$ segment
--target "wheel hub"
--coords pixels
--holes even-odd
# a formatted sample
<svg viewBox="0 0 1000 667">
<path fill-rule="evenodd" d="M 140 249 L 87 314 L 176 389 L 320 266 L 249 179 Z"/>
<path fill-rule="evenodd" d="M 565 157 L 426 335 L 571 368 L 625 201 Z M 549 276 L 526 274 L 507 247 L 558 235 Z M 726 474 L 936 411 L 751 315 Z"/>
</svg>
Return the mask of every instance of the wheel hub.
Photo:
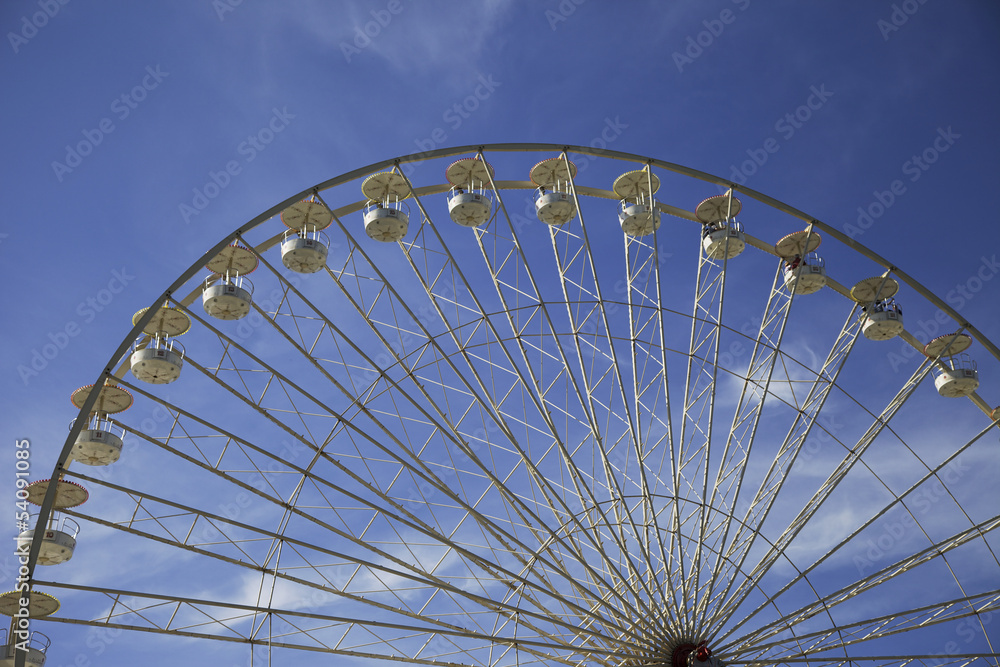
<svg viewBox="0 0 1000 667">
<path fill-rule="evenodd" d="M 671 667 L 689 667 L 689 665 L 705 664 L 722 665 L 716 660 L 711 660 L 713 654 L 704 640 L 698 644 L 686 642 L 677 645 L 673 650 L 671 656 Z"/>
</svg>

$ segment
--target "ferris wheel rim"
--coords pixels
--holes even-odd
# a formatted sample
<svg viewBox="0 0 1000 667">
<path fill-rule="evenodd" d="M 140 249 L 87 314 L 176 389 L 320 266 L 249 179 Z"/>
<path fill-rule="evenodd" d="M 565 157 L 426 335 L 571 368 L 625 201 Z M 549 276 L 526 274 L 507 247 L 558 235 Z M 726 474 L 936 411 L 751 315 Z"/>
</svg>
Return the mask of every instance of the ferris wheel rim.
<svg viewBox="0 0 1000 667">
<path fill-rule="evenodd" d="M 534 152 L 553 151 L 616 159 L 659 167 L 741 193 L 808 222 L 884 267 L 944 312 L 996 358 L 1000 361 L 1000 348 L 974 326 L 963 318 L 946 302 L 892 263 L 835 228 L 776 199 L 702 171 L 638 154 L 578 145 L 535 143 L 500 143 L 496 144 L 478 144 L 441 148 L 378 161 L 323 181 L 305 189 L 264 211 L 221 239 L 192 264 L 158 297 L 147 308 L 144 314 L 133 321 L 134 326 L 111 356 L 93 385 L 99 385 L 112 378 L 116 364 L 137 337 L 172 296 L 209 262 L 228 247 L 238 242 L 242 235 L 260 226 L 297 202 L 341 184 L 364 178 L 383 170 L 405 164 L 439 158 L 496 151 L 503 152 Z M 55 464 L 55 471 L 63 467 L 82 426 L 82 420 L 68 435 Z M 80 408 L 81 415 L 89 414 L 96 402 L 96 391 Z M 47 516 L 51 509 L 52 498 L 47 495 L 42 505 L 43 516 Z M 33 566 L 37 550 L 33 547 L 30 561 Z"/>
<path fill-rule="evenodd" d="M 560 146 L 549 144 L 498 144 L 439 149 L 433 152 L 402 157 L 376 163 L 313 186 L 262 213 L 221 241 L 198 260 L 156 301 L 151 305 L 141 317 L 137 314 L 132 332 L 123 339 L 123 346 L 135 339 L 136 331 L 146 326 L 160 308 L 167 307 L 175 292 L 189 281 L 192 276 L 205 265 L 204 259 L 218 254 L 218 250 L 239 242 L 248 232 L 273 218 L 288 206 L 311 195 L 318 197 L 322 191 L 376 172 L 388 166 L 397 166 L 401 164 L 475 152 L 504 151 L 544 152 L 549 149 L 633 161 L 655 166 L 663 166 L 656 161 L 641 156 L 611 151 L 598 151 L 584 147 Z M 761 200 L 775 201 L 763 195 L 757 196 L 753 191 L 737 187 L 706 174 L 701 180 L 738 189 L 741 195 Z M 102 373 L 96 387 L 113 378 L 114 367 L 123 354 L 116 351 Z M 963 323 L 964 330 L 999 357 L 995 347 L 984 343 L 987 339 L 967 323 Z M 57 471 L 66 459 L 77 434 L 71 431 L 56 465 Z M 792 214 L 836 237 L 839 232 L 808 216 Z M 89 414 L 99 392 L 92 392 L 80 407 L 81 415 Z M 884 266 L 903 282 L 914 286 L 910 278 L 886 262 Z M 849 245 L 857 251 L 859 245 L 851 240 Z M 77 430 L 81 429 L 85 420 L 78 419 Z M 795 210 L 781 203 L 787 212 Z M 678 172 L 691 175 L 687 168 Z M 881 263 L 880 258 L 872 253 L 871 260 L 874 256 Z M 47 509 L 43 500 L 42 509 Z"/>
</svg>

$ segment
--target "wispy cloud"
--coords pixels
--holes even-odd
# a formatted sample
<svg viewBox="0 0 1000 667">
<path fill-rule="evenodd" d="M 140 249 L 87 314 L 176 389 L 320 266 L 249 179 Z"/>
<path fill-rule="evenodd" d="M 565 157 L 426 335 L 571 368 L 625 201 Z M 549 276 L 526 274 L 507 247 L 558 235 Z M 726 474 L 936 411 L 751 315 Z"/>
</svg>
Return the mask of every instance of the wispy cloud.
<svg viewBox="0 0 1000 667">
<path fill-rule="evenodd" d="M 346 2 L 342 8 L 343 15 L 335 18 L 322 5 L 314 4 L 298 14 L 299 26 L 332 50 L 348 55 L 345 59 L 349 65 L 360 57 L 370 55 L 381 59 L 395 75 L 434 76 L 443 74 L 459 88 L 480 73 L 480 61 L 485 52 L 498 43 L 497 31 L 502 27 L 511 4 L 511 0 L 489 0 L 485 2 L 443 6 L 429 6 L 409 0 L 390 0 L 383 4 L 363 2 Z"/>
</svg>

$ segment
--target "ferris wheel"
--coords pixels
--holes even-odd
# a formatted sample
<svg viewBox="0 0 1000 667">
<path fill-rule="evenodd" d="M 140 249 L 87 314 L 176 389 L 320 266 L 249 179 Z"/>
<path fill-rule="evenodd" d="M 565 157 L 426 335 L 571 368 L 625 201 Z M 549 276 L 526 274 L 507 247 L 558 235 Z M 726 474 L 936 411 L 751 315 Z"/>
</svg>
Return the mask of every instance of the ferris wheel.
<svg viewBox="0 0 1000 667">
<path fill-rule="evenodd" d="M 18 540 L 19 553 L 30 554 L 31 590 L 0 595 L 0 610 L 12 616 L 5 664 L 39 664 L 80 626 L 157 638 L 157 647 L 205 646 L 206 655 L 242 656 L 239 664 L 328 664 L 330 653 L 351 664 L 636 666 L 996 664 L 1000 603 L 996 425 L 1000 415 L 982 395 L 996 390 L 1000 349 L 907 273 L 823 222 L 769 197 L 661 159 L 575 146 L 504 144 L 443 149 L 381 162 L 320 183 L 264 212 L 215 244 L 152 304 L 138 312 L 97 382 L 71 392 L 77 414 L 50 480 L 30 483 L 23 495 L 38 511 Z M 31 647 L 15 653 L 21 614 L 31 617 Z M 938 322 L 934 337 L 907 325 L 911 320 Z"/>
</svg>

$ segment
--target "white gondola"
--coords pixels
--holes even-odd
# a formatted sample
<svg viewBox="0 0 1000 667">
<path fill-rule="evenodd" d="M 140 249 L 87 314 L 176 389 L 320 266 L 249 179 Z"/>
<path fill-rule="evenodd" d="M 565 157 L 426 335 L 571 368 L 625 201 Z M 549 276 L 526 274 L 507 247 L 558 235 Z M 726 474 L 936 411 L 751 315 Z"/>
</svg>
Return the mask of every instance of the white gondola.
<svg viewBox="0 0 1000 667">
<path fill-rule="evenodd" d="M 695 210 L 695 216 L 704 225 L 702 231 L 702 247 L 706 258 L 714 260 L 732 259 L 742 253 L 746 245 L 746 238 L 742 224 L 734 218 L 743 210 L 741 202 L 730 189 L 727 193 L 710 197 L 699 203 Z"/>
<path fill-rule="evenodd" d="M 477 227 L 488 221 L 492 212 L 491 184 L 494 171 L 491 165 L 479 158 L 464 158 L 452 163 L 446 170 L 446 178 L 452 186 L 448 200 L 449 215 L 454 223 L 467 227 Z"/>
<path fill-rule="evenodd" d="M 364 219 L 365 232 L 372 239 L 384 242 L 398 242 L 404 238 L 408 230 L 409 213 L 408 208 L 403 202 L 393 199 L 386 203 L 380 202 L 372 202 L 365 208 Z"/>
<path fill-rule="evenodd" d="M 882 341 L 891 339 L 900 334 L 904 328 L 901 307 L 892 299 L 899 289 L 899 283 L 887 273 L 881 276 L 874 276 L 860 281 L 850 289 L 850 297 L 862 307 L 860 316 L 863 335 L 870 340 Z"/>
<path fill-rule="evenodd" d="M 547 192 L 544 187 L 539 187 L 535 194 L 535 206 L 538 219 L 544 223 L 550 225 L 559 226 L 573 219 L 576 215 L 576 205 L 570 194 L 560 191 Z"/>
<path fill-rule="evenodd" d="M 746 246 L 746 236 L 741 223 L 735 220 L 725 222 L 707 223 L 703 229 L 703 247 L 706 257 L 713 259 L 730 259 L 742 253 Z"/>
<path fill-rule="evenodd" d="M 924 346 L 924 354 L 928 357 L 936 360 L 933 370 L 935 375 L 935 386 L 939 394 L 946 397 L 959 397 L 968 396 L 978 388 L 979 381 L 976 363 L 965 352 L 972 344 L 972 337 L 964 333 L 953 333 L 935 337 Z"/>
<path fill-rule="evenodd" d="M 961 397 L 968 396 L 979 387 L 979 378 L 976 363 L 968 355 L 963 353 L 940 359 L 945 368 L 935 365 L 933 369 L 935 376 L 935 387 L 940 395 L 946 397 Z"/>
<path fill-rule="evenodd" d="M 294 272 L 306 274 L 318 272 L 326 265 L 330 244 L 329 238 L 322 232 L 332 223 L 333 214 L 324 203 L 315 199 L 307 199 L 294 203 L 281 213 L 281 220 L 289 229 L 285 232 L 281 245 L 281 257 L 283 265 Z"/>
<path fill-rule="evenodd" d="M 286 230 L 281 245 L 281 257 L 283 265 L 287 268 L 297 273 L 309 274 L 320 271 L 326 264 L 330 242 L 327 236 L 314 226 L 308 225 L 302 228 Z"/>
<path fill-rule="evenodd" d="M 62 563 L 71 559 L 76 545 L 76 537 L 79 531 L 79 524 L 69 517 L 65 517 L 53 512 L 42 537 L 40 550 L 38 555 L 37 564 L 42 565 L 53 565 Z M 25 551 L 30 547 L 36 528 L 30 528 L 19 533 L 16 539 L 19 551 Z M 33 515 L 31 520 L 37 520 L 37 515 Z"/>
<path fill-rule="evenodd" d="M 644 236 L 654 232 L 660 227 L 661 217 L 654 196 L 660 185 L 660 179 L 647 168 L 628 172 L 618 177 L 613 184 L 613 191 L 620 198 L 618 216 L 623 233 L 630 236 Z"/>
<path fill-rule="evenodd" d="M 538 187 L 534 195 L 536 214 L 539 220 L 548 225 L 559 226 L 571 221 L 577 214 L 576 204 L 572 186 L 572 179 L 577 172 L 574 164 L 560 157 L 548 159 L 538 163 L 531 169 L 530 178 Z"/>
<path fill-rule="evenodd" d="M 826 273 L 824 263 L 815 252 L 822 240 L 819 234 L 810 227 L 806 230 L 793 232 L 779 239 L 775 244 L 775 253 L 784 260 L 783 273 L 784 285 L 789 292 L 796 295 L 818 292 L 826 283 Z"/>
<path fill-rule="evenodd" d="M 206 268 L 213 273 L 206 278 L 202 296 L 203 307 L 207 314 L 219 320 L 235 320 L 246 316 L 250 311 L 252 302 L 253 284 L 246 276 L 257 268 L 259 260 L 253 250 L 238 244 L 233 244 L 224 248 L 206 264 Z"/>
<path fill-rule="evenodd" d="M 214 275 L 206 278 L 202 297 L 203 307 L 207 314 L 217 319 L 224 320 L 236 320 L 246 316 L 251 310 L 253 287 L 252 281 L 240 274 L 228 274 Z"/>
<path fill-rule="evenodd" d="M 619 220 L 624 233 L 631 236 L 643 236 L 653 233 L 659 228 L 661 221 L 660 212 L 655 207 L 655 202 L 645 203 L 630 203 L 624 200 L 619 204 Z"/>
<path fill-rule="evenodd" d="M 141 381 L 152 384 L 165 384 L 178 380 L 183 365 L 184 349 L 180 343 L 171 339 L 164 335 L 156 334 L 152 337 L 142 336 L 133 343 L 130 359 L 130 367 L 134 376 Z"/>
<path fill-rule="evenodd" d="M 395 171 L 374 173 L 362 182 L 362 192 L 369 199 L 364 211 L 364 226 L 366 234 L 372 239 L 383 242 L 397 242 L 402 240 L 408 231 L 409 215 L 409 208 L 405 200 L 411 193 L 409 182 L 402 174 Z"/>
<path fill-rule="evenodd" d="M 116 414 L 130 408 L 134 401 L 130 391 L 109 381 L 99 387 L 97 398 L 91 406 L 90 415 L 99 415 Z M 94 385 L 86 385 L 75 390 L 71 394 L 71 403 L 81 410 L 94 390 Z"/>
<path fill-rule="evenodd" d="M 26 640 L 22 640 L 18 637 L 16 641 L 7 640 L 7 628 L 0 628 L 0 642 L 6 648 L 0 660 L 0 667 L 14 667 L 16 655 L 19 651 L 24 653 L 24 667 L 43 667 L 48 649 L 51 643 L 49 638 L 41 632 L 31 631 Z"/>
<path fill-rule="evenodd" d="M 80 432 L 74 444 L 71 454 L 74 460 L 89 466 L 105 466 L 116 462 L 120 457 L 123 448 L 125 431 L 121 426 L 109 419 L 98 415 L 91 418 L 90 422 Z"/>
<path fill-rule="evenodd" d="M 132 322 L 135 326 L 144 318 L 148 319 L 143 328 L 143 336 L 136 339 L 131 349 L 130 365 L 133 375 L 141 381 L 153 384 L 165 384 L 175 381 L 180 375 L 184 357 L 184 348 L 173 339 L 189 330 L 190 326 L 190 318 L 180 309 L 162 305 L 151 317 L 146 318 L 149 309 L 145 308 L 134 314 Z"/>
<path fill-rule="evenodd" d="M 784 269 L 784 285 L 788 291 L 797 295 L 805 295 L 817 292 L 826 285 L 826 272 L 823 260 L 814 253 L 809 253 L 805 258 L 795 257 L 785 262 Z"/>
<path fill-rule="evenodd" d="M 863 315 L 862 330 L 865 337 L 871 340 L 882 341 L 891 339 L 899 335 L 905 329 L 900 307 L 892 298 L 875 301 L 871 306 L 866 307 Z"/>
<path fill-rule="evenodd" d="M 467 227 L 478 227 L 489 219 L 492 208 L 492 199 L 484 192 L 468 192 L 463 188 L 456 187 L 451 190 L 448 201 L 449 215 L 456 224 Z"/>
</svg>

